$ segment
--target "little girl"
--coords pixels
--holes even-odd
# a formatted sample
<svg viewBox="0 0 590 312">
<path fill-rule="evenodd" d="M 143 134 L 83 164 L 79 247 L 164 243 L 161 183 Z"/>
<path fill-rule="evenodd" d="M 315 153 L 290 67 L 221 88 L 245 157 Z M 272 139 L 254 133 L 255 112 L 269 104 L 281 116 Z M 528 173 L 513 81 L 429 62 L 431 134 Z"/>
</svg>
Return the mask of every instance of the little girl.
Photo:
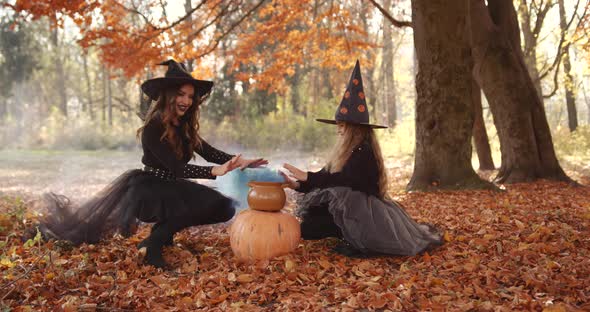
<svg viewBox="0 0 590 312">
<path fill-rule="evenodd" d="M 289 187 L 306 194 L 298 201 L 298 213 L 301 218 L 301 233 L 303 239 L 319 239 L 327 237 L 336 237 L 345 240 L 333 249 L 338 253 L 353 257 L 365 257 L 379 254 L 402 255 L 414 255 L 442 244 L 442 237 L 435 228 L 429 225 L 416 223 L 404 210 L 400 204 L 386 197 L 387 179 L 380 148 L 373 129 L 387 127 L 369 124 L 369 115 L 366 104 L 358 59 L 343 98 L 335 114 L 335 120 L 317 119 L 318 121 L 337 125 L 339 139 L 325 167 L 318 172 L 305 172 L 289 164 L 284 164 L 284 168 L 297 180 L 285 175 Z"/>
</svg>

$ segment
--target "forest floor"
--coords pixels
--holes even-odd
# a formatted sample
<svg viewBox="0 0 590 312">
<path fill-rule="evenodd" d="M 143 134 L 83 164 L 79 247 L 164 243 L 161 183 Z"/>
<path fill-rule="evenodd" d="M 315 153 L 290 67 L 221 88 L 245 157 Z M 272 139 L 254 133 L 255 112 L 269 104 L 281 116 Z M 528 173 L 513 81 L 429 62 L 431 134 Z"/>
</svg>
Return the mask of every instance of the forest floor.
<svg viewBox="0 0 590 312">
<path fill-rule="evenodd" d="M 449 310 L 505 311 L 522 310 L 549 311 L 590 311 L 590 173 L 585 164 L 564 164 L 567 173 L 585 186 L 577 187 L 562 183 L 546 181 L 524 184 L 502 185 L 503 191 L 451 191 L 427 193 L 408 193 L 403 190 L 412 173 L 411 160 L 388 159 L 391 193 L 417 221 L 432 223 L 445 231 L 445 244 L 432 252 L 409 257 L 385 257 L 370 259 L 350 259 L 331 252 L 336 240 L 302 241 L 293 253 L 270 260 L 246 264 L 236 262 L 229 245 L 228 228 L 232 223 L 189 228 L 177 234 L 173 247 L 165 248 L 165 259 L 171 264 L 172 270 L 160 270 L 142 264 L 142 254 L 135 245 L 149 234 L 149 225 L 144 225 L 130 238 L 110 237 L 98 244 L 73 247 L 61 242 L 22 239 L 25 229 L 39 216 L 32 206 L 41 192 L 53 190 L 78 198 L 88 197 L 137 161 L 137 155 L 124 152 L 112 154 L 40 153 L 0 154 L 0 309 L 16 311 L 146 311 L 237 310 L 242 311 L 359 310 L 398 311 Z M 495 172 L 480 172 L 488 180 Z M 61 179 L 55 179 L 56 172 L 62 174 Z M 276 163 L 286 160 L 276 156 Z"/>
</svg>

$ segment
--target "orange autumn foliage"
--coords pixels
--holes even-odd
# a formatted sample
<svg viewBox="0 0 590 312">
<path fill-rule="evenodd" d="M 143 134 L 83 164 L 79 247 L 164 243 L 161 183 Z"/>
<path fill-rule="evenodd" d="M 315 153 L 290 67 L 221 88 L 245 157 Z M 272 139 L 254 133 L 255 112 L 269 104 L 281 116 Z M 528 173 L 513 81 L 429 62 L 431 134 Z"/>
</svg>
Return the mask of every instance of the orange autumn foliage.
<svg viewBox="0 0 590 312">
<path fill-rule="evenodd" d="M 112 0 L 99 1 L 87 0 L 40 0 L 36 1 L 18 0 L 11 7 L 26 18 L 38 19 L 47 16 L 54 26 L 62 27 L 66 18 L 72 19 L 79 28 L 81 37 L 79 44 L 86 48 L 92 46 L 100 48 L 102 60 L 111 68 L 120 69 L 128 77 L 141 75 L 149 64 L 153 66 L 161 60 L 172 57 L 178 60 L 195 60 L 197 67 L 204 70 L 195 74 L 201 78 L 213 79 L 210 75 L 218 68 L 213 61 L 222 58 L 231 64 L 231 70 L 238 73 L 236 78 L 249 82 L 257 88 L 274 92 L 285 93 L 287 86 L 286 80 L 294 74 L 296 66 L 305 62 L 314 68 L 341 70 L 350 67 L 351 59 L 356 59 L 371 45 L 364 30 L 351 19 L 351 10 L 337 1 L 326 3 L 308 0 L 240 1 L 223 0 L 199 1 L 183 16 L 171 18 L 156 0 L 143 1 L 139 6 L 132 1 Z M 224 46 L 223 52 L 219 48 L 222 41 Z"/>
</svg>

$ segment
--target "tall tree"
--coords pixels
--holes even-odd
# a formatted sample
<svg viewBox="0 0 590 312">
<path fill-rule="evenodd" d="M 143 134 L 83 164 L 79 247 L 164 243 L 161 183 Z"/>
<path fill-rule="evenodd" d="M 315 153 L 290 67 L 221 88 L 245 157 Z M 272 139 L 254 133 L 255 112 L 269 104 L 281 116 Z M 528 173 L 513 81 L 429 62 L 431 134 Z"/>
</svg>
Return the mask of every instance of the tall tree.
<svg viewBox="0 0 590 312">
<path fill-rule="evenodd" d="M 494 170 L 495 167 L 491 153 L 491 150 L 483 116 L 482 100 L 480 87 L 473 77 L 472 79 L 472 98 L 474 110 L 474 117 L 473 136 L 476 150 L 479 162 L 479 170 Z"/>
<path fill-rule="evenodd" d="M 90 77 L 90 72 L 88 64 L 88 57 L 89 57 L 87 52 L 82 52 L 83 67 L 84 75 L 86 90 L 86 102 L 83 108 L 84 111 L 84 107 L 93 121 L 95 117 L 94 114 L 94 109 L 93 104 L 94 106 L 92 87 L 92 81 Z"/>
<path fill-rule="evenodd" d="M 108 125 L 111 126 L 113 125 L 113 117 L 112 113 L 113 105 L 112 82 L 111 72 L 110 68 L 106 68 L 107 98 L 107 109 Z"/>
<path fill-rule="evenodd" d="M 50 41 L 52 45 L 52 58 L 55 74 L 54 88 L 58 93 L 58 107 L 62 114 L 67 117 L 68 115 L 67 103 L 68 99 L 66 88 L 67 82 L 64 68 L 66 59 L 64 58 L 62 48 L 62 43 L 59 36 L 59 28 L 58 28 L 50 24 L 51 30 Z"/>
<path fill-rule="evenodd" d="M 27 28 L 25 23 L 19 23 L 11 18 L 5 17 L 1 19 L 0 28 L 0 123 L 9 109 L 6 106 L 8 102 L 4 100 L 11 96 L 15 84 L 19 84 L 29 79 L 33 71 L 38 64 L 38 57 L 39 47 L 30 30 Z"/>
<path fill-rule="evenodd" d="M 541 101 L 543 93 L 542 91 L 540 74 L 537 65 L 537 48 L 539 41 L 541 30 L 548 12 L 556 3 L 552 0 L 547 0 L 533 1 L 529 3 L 525 0 L 520 0 L 518 14 L 519 12 L 521 18 L 520 22 L 524 41 L 524 59 L 528 70 Z"/>
<path fill-rule="evenodd" d="M 544 108 L 525 64 L 520 42 L 520 33 L 515 9 L 511 0 L 489 0 L 487 6 L 484 0 L 469 0 L 469 8 L 472 48 L 475 65 L 474 71 L 476 79 L 486 95 L 494 117 L 494 121 L 500 140 L 502 156 L 502 163 L 497 179 L 500 183 L 523 182 L 543 178 L 570 181 L 557 161 Z"/>
<path fill-rule="evenodd" d="M 575 84 L 571 68 L 570 55 L 569 50 L 569 44 L 563 53 L 564 75 L 564 85 L 566 101 L 566 105 L 568 114 L 568 124 L 570 131 L 575 131 L 578 125 L 577 111 L 576 107 L 575 98 Z M 566 36 L 568 31 L 568 27 L 566 19 L 566 14 L 565 9 L 564 0 L 558 0 L 559 5 L 560 25 L 562 36 Z"/>
<path fill-rule="evenodd" d="M 376 52 L 372 49 L 366 49 L 363 54 L 365 60 L 362 65 L 363 71 L 365 72 L 364 79 L 364 87 L 368 95 L 366 100 L 369 107 L 374 107 L 380 124 L 389 125 L 387 120 L 388 112 L 388 107 L 382 103 L 380 103 L 380 96 L 382 88 L 381 82 L 378 76 L 380 76 L 379 68 L 376 64 Z M 358 20 L 357 24 L 363 25 L 362 26 L 363 33 L 367 34 L 371 31 L 369 29 L 370 27 L 369 22 L 372 18 L 372 11 L 370 6 L 363 5 L 363 2 L 356 2 L 353 4 L 359 6 L 358 10 L 353 8 L 357 13 L 352 20 Z M 377 37 L 369 39 L 371 44 L 377 46 L 378 38 Z"/>
<path fill-rule="evenodd" d="M 416 103 L 416 143 L 414 172 L 407 188 L 411 190 L 423 190 L 433 188 L 470 188 L 493 187 L 490 183 L 481 179 L 472 168 L 471 161 L 472 150 L 471 137 L 474 119 L 472 100 L 473 87 L 471 82 L 472 70 L 471 54 L 467 29 L 467 7 L 464 0 L 412 0 L 412 17 L 417 58 L 419 64 L 416 79 L 417 98 Z"/>
<path fill-rule="evenodd" d="M 106 121 L 107 119 L 106 113 L 107 109 L 108 93 L 108 88 L 107 84 L 108 84 L 107 80 L 109 79 L 108 77 L 106 65 L 105 67 L 104 63 L 101 67 L 102 89 L 101 118 L 103 125 Z"/>
<path fill-rule="evenodd" d="M 380 88 L 382 91 L 381 102 L 387 113 L 386 120 L 380 120 L 380 123 L 395 126 L 397 118 L 397 113 L 394 75 L 393 60 L 394 56 L 393 37 L 393 31 L 391 23 L 384 17 L 382 23 L 383 31 L 382 66 L 381 70 L 383 77 L 381 80 Z M 392 4 L 390 0 L 384 0 L 384 6 L 388 11 Z"/>
</svg>

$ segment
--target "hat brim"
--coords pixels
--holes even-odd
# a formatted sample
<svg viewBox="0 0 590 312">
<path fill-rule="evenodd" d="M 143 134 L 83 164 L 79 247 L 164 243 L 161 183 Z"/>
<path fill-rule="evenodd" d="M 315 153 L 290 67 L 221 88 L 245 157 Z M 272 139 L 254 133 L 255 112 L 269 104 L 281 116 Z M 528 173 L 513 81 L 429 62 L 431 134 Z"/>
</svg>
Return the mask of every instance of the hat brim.
<svg viewBox="0 0 590 312">
<path fill-rule="evenodd" d="M 195 94 L 202 97 L 210 93 L 213 86 L 213 81 L 200 80 L 191 78 L 182 78 L 160 77 L 147 80 L 141 86 L 143 92 L 152 100 L 157 101 L 161 91 L 170 87 L 179 86 L 185 84 L 192 84 L 195 89 Z"/>
<path fill-rule="evenodd" d="M 368 123 L 353 123 L 355 124 L 368 126 L 374 129 L 384 129 L 388 128 L 387 126 L 370 124 Z M 316 121 L 317 121 L 329 124 L 337 124 L 337 121 L 335 120 L 323 119 L 316 119 Z"/>
</svg>

